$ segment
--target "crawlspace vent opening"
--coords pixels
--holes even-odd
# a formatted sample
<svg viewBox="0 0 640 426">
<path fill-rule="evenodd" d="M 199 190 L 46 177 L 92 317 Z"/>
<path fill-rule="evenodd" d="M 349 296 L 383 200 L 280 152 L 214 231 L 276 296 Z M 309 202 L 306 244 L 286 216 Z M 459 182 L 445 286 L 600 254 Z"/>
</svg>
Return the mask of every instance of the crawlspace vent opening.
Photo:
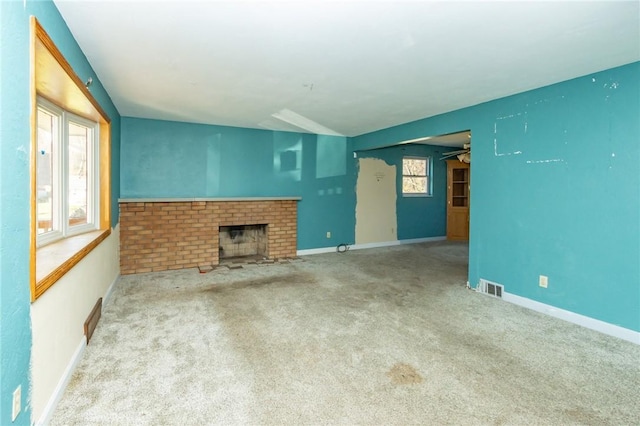
<svg viewBox="0 0 640 426">
<path fill-rule="evenodd" d="M 502 298 L 504 290 L 504 286 L 484 279 L 480 279 L 480 281 L 476 290 L 479 292 L 498 298 Z"/>
</svg>

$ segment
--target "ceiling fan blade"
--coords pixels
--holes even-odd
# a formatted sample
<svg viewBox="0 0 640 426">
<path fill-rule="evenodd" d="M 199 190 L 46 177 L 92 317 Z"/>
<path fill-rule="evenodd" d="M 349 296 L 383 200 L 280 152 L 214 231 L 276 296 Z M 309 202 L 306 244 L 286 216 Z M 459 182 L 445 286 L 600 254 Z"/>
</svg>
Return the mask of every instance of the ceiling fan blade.
<svg viewBox="0 0 640 426">
<path fill-rule="evenodd" d="M 449 158 L 454 157 L 460 154 L 460 152 L 455 152 L 453 153 L 449 153 L 443 154 L 443 156 L 439 159 L 442 160 Z"/>
<path fill-rule="evenodd" d="M 453 155 L 467 152 L 470 150 L 466 149 L 462 149 L 458 150 L 449 152 L 446 152 L 441 155 L 445 156 L 444 155 L 448 156 L 449 155 Z"/>
</svg>

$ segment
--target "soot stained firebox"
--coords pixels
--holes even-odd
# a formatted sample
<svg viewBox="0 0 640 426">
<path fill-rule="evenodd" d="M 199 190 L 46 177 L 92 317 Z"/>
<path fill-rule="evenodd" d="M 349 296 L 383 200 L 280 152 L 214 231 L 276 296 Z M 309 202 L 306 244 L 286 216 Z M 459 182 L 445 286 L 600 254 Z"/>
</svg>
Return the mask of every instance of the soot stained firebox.
<svg viewBox="0 0 640 426">
<path fill-rule="evenodd" d="M 223 226 L 219 226 L 219 258 L 222 259 L 251 256 L 267 256 L 267 230 L 268 226 L 265 224 L 254 224 L 252 225 L 245 225 Z"/>
</svg>

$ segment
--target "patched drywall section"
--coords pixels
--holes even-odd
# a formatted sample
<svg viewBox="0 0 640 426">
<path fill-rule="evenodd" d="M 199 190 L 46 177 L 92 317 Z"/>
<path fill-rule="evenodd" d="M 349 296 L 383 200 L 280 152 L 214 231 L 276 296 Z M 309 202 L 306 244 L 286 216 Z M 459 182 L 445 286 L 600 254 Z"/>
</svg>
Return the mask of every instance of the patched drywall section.
<svg viewBox="0 0 640 426">
<path fill-rule="evenodd" d="M 370 158 L 360 158 L 359 163 L 359 169 L 356 188 L 356 217 L 355 244 L 393 241 L 397 240 L 396 189 L 396 168 L 386 163 L 382 160 Z"/>
</svg>

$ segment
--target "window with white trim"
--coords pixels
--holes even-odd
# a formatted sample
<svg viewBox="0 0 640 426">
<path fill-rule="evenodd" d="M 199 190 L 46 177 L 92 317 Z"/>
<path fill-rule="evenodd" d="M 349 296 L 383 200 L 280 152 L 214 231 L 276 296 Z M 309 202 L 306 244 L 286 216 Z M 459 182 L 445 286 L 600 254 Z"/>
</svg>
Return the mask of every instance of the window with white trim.
<svg viewBox="0 0 640 426">
<path fill-rule="evenodd" d="M 70 236 L 98 229 L 98 201 L 99 187 L 98 136 L 99 128 L 98 124 L 60 108 L 42 98 L 37 99 L 37 169 L 36 174 L 37 196 L 36 206 L 37 222 L 37 242 L 39 246 Z"/>
<path fill-rule="evenodd" d="M 402 174 L 402 190 L 403 196 L 430 196 L 432 191 L 431 174 L 431 157 L 403 157 Z"/>
</svg>

